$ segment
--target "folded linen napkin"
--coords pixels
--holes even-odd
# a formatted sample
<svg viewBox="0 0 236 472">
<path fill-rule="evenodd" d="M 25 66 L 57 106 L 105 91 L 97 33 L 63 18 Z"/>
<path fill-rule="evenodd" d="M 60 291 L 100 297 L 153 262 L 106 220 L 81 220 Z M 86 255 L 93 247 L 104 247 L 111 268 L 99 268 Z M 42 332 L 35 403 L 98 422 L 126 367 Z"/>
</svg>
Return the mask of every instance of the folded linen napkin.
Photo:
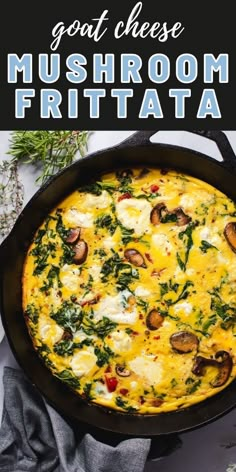
<svg viewBox="0 0 236 472">
<path fill-rule="evenodd" d="M 105 443 L 90 434 L 78 431 L 79 427 L 75 429 L 52 408 L 44 400 L 35 388 L 25 377 L 21 371 L 5 366 L 3 379 L 4 389 L 4 405 L 2 423 L 0 430 L 0 472 L 143 472 L 151 445 L 151 439 L 141 438 L 131 438 Z M 166 453 L 168 442 L 165 438 L 164 444 L 161 440 L 159 453 Z M 171 448 L 176 445 L 176 438 L 172 438 Z"/>
</svg>

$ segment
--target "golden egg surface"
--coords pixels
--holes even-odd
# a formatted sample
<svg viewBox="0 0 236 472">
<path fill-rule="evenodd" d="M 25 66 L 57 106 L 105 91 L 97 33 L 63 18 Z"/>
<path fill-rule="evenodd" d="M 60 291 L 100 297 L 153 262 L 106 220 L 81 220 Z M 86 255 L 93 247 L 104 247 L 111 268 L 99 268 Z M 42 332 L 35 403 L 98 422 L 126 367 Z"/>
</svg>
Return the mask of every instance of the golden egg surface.
<svg viewBox="0 0 236 472">
<path fill-rule="evenodd" d="M 26 322 L 35 348 L 53 374 L 88 401 L 125 412 L 143 414 L 164 412 L 186 407 L 210 397 L 226 387 L 235 378 L 236 328 L 236 206 L 229 198 L 208 184 L 191 176 L 168 170 L 135 168 L 102 175 L 97 181 L 75 191 L 51 212 L 38 230 L 26 256 L 23 275 L 23 306 Z"/>
</svg>

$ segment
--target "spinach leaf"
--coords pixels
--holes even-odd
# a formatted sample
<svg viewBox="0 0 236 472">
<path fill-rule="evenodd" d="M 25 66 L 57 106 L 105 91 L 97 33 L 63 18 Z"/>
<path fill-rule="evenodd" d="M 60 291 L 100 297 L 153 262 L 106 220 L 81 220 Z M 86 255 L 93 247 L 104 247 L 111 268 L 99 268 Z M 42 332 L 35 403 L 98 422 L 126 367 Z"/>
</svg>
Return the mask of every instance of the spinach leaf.
<svg viewBox="0 0 236 472">
<path fill-rule="evenodd" d="M 200 387 L 201 383 L 201 381 L 200 379 L 195 381 L 191 378 L 188 378 L 185 383 L 190 386 L 186 389 L 186 393 L 189 395 L 190 395 L 196 392 L 196 390 Z"/>
<path fill-rule="evenodd" d="M 90 319 L 83 319 L 82 330 L 88 335 L 96 335 L 100 338 L 103 339 L 112 331 L 117 327 L 117 323 L 116 323 L 112 321 L 108 318 L 103 316 L 102 320 L 98 321 L 97 323 L 93 323 Z"/>
<path fill-rule="evenodd" d="M 222 321 L 220 325 L 222 329 L 228 330 L 226 329 L 228 329 L 234 325 L 236 321 L 236 307 L 230 305 L 225 303 L 224 302 L 221 298 L 217 292 L 217 296 L 213 295 L 211 299 L 211 310 L 217 314 L 219 318 L 221 318 Z"/>
<path fill-rule="evenodd" d="M 110 358 L 114 357 L 115 354 L 114 353 L 108 346 L 104 345 L 102 350 L 98 347 L 96 346 L 94 350 L 94 352 L 97 357 L 97 359 L 96 364 L 100 367 L 101 367 L 109 363 L 110 359 Z"/>
<path fill-rule="evenodd" d="M 208 333 L 209 328 L 214 325 L 216 324 L 217 320 L 217 316 L 214 314 L 210 316 L 209 317 L 204 323 L 203 322 L 202 329 L 204 333 Z"/>
<path fill-rule="evenodd" d="M 60 266 L 62 266 L 66 264 L 72 264 L 75 254 L 74 250 L 72 246 L 68 244 L 62 243 L 61 249 L 62 247 L 63 254 L 60 260 Z"/>
<path fill-rule="evenodd" d="M 80 324 L 82 320 L 83 316 L 81 309 L 78 305 L 74 305 L 74 304 L 67 301 L 65 301 L 57 312 L 51 314 L 51 318 L 55 320 L 57 324 L 64 328 L 65 329 L 72 331 L 70 332 L 75 332 Z"/>
<path fill-rule="evenodd" d="M 49 367 L 52 367 L 53 365 L 53 364 L 49 358 L 48 359 L 48 354 L 52 353 L 50 349 L 46 344 L 42 343 L 41 346 L 37 346 L 37 351 L 43 360 L 45 364 Z"/>
<path fill-rule="evenodd" d="M 104 214 L 100 216 L 95 220 L 95 224 L 96 228 L 107 228 L 110 234 L 113 235 L 115 232 L 118 225 L 117 220 L 113 220 L 111 216 L 109 215 Z"/>
<path fill-rule="evenodd" d="M 184 258 L 181 258 L 180 254 L 178 252 L 176 255 L 178 264 L 181 269 L 181 270 L 186 271 L 186 266 L 188 262 L 189 256 L 190 251 L 193 245 L 192 233 L 196 225 L 197 224 L 191 222 L 183 232 L 182 230 L 179 234 L 179 239 L 182 240 L 185 246 L 185 251 Z"/>
<path fill-rule="evenodd" d="M 123 400 L 121 396 L 117 396 L 115 400 L 116 405 L 121 408 L 125 410 L 130 413 L 138 411 L 137 410 L 137 409 L 129 405 L 127 401 Z"/>
<path fill-rule="evenodd" d="M 56 215 L 57 217 L 56 230 L 60 237 L 61 237 L 62 241 L 65 241 L 69 234 L 70 230 L 65 227 L 63 223 L 62 218 L 61 211 L 59 210 L 57 210 Z"/>
<path fill-rule="evenodd" d="M 44 280 L 43 285 L 40 289 L 40 291 L 44 292 L 48 290 L 54 286 L 54 281 L 58 282 L 57 283 L 57 287 L 61 287 L 62 285 L 61 281 L 60 280 L 60 268 L 56 266 L 52 265 L 47 275 L 47 280 L 48 281 Z"/>
<path fill-rule="evenodd" d="M 39 311 L 35 306 L 34 304 L 29 304 L 26 309 L 25 312 L 25 316 L 29 318 L 33 324 L 37 324 L 38 323 L 39 315 Z"/>
<path fill-rule="evenodd" d="M 113 252 L 113 255 L 108 259 L 104 263 L 101 270 L 102 278 L 102 282 L 107 282 L 110 275 L 113 275 L 117 281 L 117 286 L 118 290 L 122 290 L 127 289 L 128 285 L 132 282 L 133 279 L 139 279 L 139 274 L 138 270 L 133 268 L 130 264 L 123 262 L 118 253 Z"/>
<path fill-rule="evenodd" d="M 89 339 L 85 339 L 82 341 L 78 343 L 73 342 L 73 340 L 63 339 L 62 340 L 58 342 L 55 344 L 53 349 L 55 353 L 59 355 L 64 357 L 68 356 L 73 355 L 75 349 L 81 349 L 85 346 L 88 346 L 93 345 L 93 340 Z"/>
<path fill-rule="evenodd" d="M 72 370 L 68 369 L 66 369 L 58 373 L 55 372 L 55 376 L 59 378 L 59 379 L 63 381 L 71 387 L 74 388 L 78 389 L 80 386 L 80 382 L 78 378 L 73 374 Z"/>
<path fill-rule="evenodd" d="M 98 181 L 93 183 L 92 183 L 79 188 L 80 193 L 81 192 L 95 194 L 93 195 L 99 196 L 101 195 L 103 190 L 105 190 L 112 195 L 116 189 L 116 187 L 114 183 L 111 183 Z"/>
<path fill-rule="evenodd" d="M 56 245 L 56 244 L 52 242 L 48 242 L 48 244 L 39 244 L 36 246 L 34 248 L 31 252 L 32 255 L 36 257 L 35 262 L 35 266 L 34 270 L 33 275 L 38 275 L 42 273 L 48 265 L 47 261 L 49 256 L 55 257 Z"/>
<path fill-rule="evenodd" d="M 92 383 L 86 383 L 83 389 L 83 393 L 84 393 L 86 399 L 88 400 L 92 400 L 94 397 L 91 392 L 92 387 Z"/>
<path fill-rule="evenodd" d="M 165 301 L 169 307 L 170 306 L 173 305 L 177 303 L 181 300 L 185 300 L 189 295 L 189 291 L 187 289 L 192 286 L 194 285 L 192 281 L 186 281 L 186 282 L 183 287 L 182 290 L 177 298 L 178 299 L 172 300 L 165 300 Z"/>
<path fill-rule="evenodd" d="M 210 249 L 216 249 L 218 252 L 218 248 L 208 242 L 204 240 L 202 240 L 201 243 L 200 250 L 204 253 L 205 253 Z"/>
</svg>

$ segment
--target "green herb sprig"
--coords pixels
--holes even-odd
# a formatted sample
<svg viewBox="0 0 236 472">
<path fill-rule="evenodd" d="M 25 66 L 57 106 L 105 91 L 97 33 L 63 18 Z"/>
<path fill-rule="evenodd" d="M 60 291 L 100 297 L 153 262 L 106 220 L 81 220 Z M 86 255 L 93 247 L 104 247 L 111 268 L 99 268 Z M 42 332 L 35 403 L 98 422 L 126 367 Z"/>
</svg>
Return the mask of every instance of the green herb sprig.
<svg viewBox="0 0 236 472">
<path fill-rule="evenodd" d="M 43 183 L 57 172 L 69 165 L 74 161 L 76 152 L 79 151 L 83 157 L 85 151 L 88 137 L 88 131 L 51 131 L 39 130 L 37 131 L 13 131 L 11 136 L 9 149 L 8 153 L 13 157 L 12 161 L 17 163 L 21 162 L 25 164 L 35 164 L 41 168 L 41 173 L 35 182 Z"/>
</svg>

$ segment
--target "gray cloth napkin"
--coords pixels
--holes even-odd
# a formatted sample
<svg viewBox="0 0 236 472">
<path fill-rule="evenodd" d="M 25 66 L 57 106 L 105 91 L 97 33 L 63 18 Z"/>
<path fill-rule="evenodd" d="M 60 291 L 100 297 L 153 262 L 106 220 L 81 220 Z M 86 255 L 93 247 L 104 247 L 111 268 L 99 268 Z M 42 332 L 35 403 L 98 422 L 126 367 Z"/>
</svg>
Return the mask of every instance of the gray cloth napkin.
<svg viewBox="0 0 236 472">
<path fill-rule="evenodd" d="M 0 430 L 0 472 L 143 472 L 151 444 L 151 439 L 132 438 L 118 442 L 115 446 L 104 443 L 96 439 L 90 434 L 83 434 L 82 438 L 78 438 L 74 430 L 53 408 L 48 405 L 37 391 L 29 382 L 21 371 L 5 367 L 3 380 L 4 386 L 4 405 L 2 423 Z"/>
</svg>

